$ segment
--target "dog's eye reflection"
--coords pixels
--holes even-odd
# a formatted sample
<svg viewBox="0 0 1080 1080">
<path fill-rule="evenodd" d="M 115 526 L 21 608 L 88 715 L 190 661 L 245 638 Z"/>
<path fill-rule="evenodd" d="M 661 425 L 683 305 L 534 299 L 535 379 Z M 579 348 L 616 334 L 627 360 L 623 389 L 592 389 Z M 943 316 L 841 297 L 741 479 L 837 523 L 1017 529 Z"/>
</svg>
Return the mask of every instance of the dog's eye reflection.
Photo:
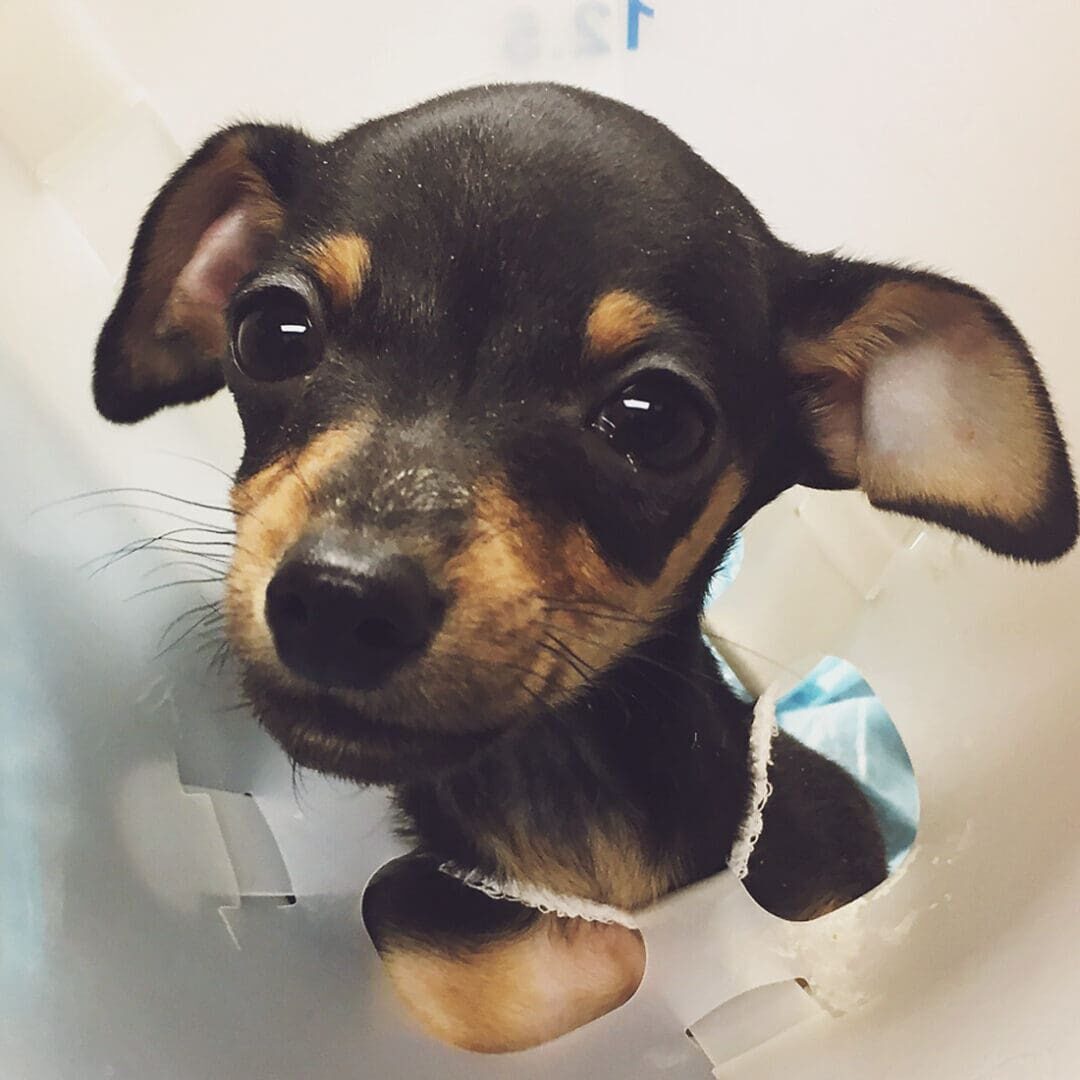
<svg viewBox="0 0 1080 1080">
<path fill-rule="evenodd" d="M 313 369 L 322 358 L 323 344 L 306 302 L 300 295 L 287 288 L 268 289 L 254 296 L 238 321 L 233 346 L 233 354 L 237 367 L 248 377 L 258 381 L 279 381 L 297 376 Z"/>
<path fill-rule="evenodd" d="M 676 375 L 665 370 L 641 373 L 602 405 L 590 425 L 608 441 L 612 448 L 636 466 L 662 471 L 669 471 L 685 467 L 693 462 L 705 448 L 708 440 L 710 410 L 698 391 Z"/>
</svg>

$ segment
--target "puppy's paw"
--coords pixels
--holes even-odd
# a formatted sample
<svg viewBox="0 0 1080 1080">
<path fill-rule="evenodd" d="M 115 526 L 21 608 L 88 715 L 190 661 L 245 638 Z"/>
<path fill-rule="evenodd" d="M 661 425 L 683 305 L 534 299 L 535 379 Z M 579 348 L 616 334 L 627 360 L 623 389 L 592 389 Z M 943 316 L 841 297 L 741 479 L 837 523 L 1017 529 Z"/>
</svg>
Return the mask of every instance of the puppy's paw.
<svg viewBox="0 0 1080 1080">
<path fill-rule="evenodd" d="M 475 1052 L 496 1053 L 523 1050 L 552 1040 L 618 1008 L 632 997 L 645 973 L 645 948 L 640 933 L 629 928 L 543 914 L 511 902 L 495 900 L 442 874 L 430 863 L 408 856 L 382 871 L 365 894 L 364 917 L 397 997 L 426 1032 L 446 1043 Z"/>
</svg>

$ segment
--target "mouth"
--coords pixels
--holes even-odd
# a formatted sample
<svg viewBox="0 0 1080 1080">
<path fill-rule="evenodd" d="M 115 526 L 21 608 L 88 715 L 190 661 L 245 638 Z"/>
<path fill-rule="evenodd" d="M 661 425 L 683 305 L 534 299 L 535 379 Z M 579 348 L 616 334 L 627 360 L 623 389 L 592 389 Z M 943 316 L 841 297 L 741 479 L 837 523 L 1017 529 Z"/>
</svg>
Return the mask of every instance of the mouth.
<svg viewBox="0 0 1080 1080">
<path fill-rule="evenodd" d="M 250 674 L 244 682 L 259 721 L 297 765 L 359 783 L 385 785 L 424 779 L 459 766 L 489 746 L 502 734 L 500 730 L 460 733 L 447 733 L 413 729 L 372 717 L 359 709 L 324 694 L 298 696 L 271 685 Z"/>
</svg>

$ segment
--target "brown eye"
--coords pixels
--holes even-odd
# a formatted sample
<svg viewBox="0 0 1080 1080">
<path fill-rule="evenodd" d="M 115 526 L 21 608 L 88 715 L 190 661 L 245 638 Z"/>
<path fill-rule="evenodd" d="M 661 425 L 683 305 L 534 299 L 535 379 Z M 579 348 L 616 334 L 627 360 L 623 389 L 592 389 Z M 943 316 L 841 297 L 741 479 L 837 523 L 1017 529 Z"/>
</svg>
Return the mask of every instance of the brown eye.
<svg viewBox="0 0 1080 1080">
<path fill-rule="evenodd" d="M 606 438 L 613 449 L 636 466 L 659 471 L 670 471 L 690 465 L 704 449 L 708 441 L 712 411 L 700 393 L 683 379 L 669 371 L 657 370 L 639 374 L 600 408 L 591 422 L 593 429 Z"/>
<path fill-rule="evenodd" d="M 314 324 L 309 306 L 302 296 L 288 288 L 273 288 L 257 293 L 248 300 L 236 323 L 233 345 L 233 355 L 237 367 L 250 378 L 260 381 L 279 381 L 300 375 L 313 369 L 321 361 L 323 353 L 322 335 Z"/>
</svg>

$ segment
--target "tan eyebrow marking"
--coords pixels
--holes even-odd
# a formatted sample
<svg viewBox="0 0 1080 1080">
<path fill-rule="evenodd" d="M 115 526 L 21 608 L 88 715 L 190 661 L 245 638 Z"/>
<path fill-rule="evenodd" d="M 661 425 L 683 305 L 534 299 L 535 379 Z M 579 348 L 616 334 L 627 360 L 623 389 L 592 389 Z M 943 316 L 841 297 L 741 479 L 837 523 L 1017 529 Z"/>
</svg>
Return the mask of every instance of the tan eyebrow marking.
<svg viewBox="0 0 1080 1080">
<path fill-rule="evenodd" d="M 595 302 L 588 317 L 585 334 L 585 355 L 587 359 L 596 360 L 612 359 L 640 342 L 658 327 L 660 320 L 659 314 L 647 300 L 627 290 L 617 289 L 603 294 Z"/>
<path fill-rule="evenodd" d="M 347 309 L 358 297 L 366 276 L 370 271 L 372 260 L 370 245 L 365 238 L 355 233 L 339 233 L 326 236 L 308 246 L 305 253 L 305 259 L 326 287 L 336 309 Z"/>
</svg>

